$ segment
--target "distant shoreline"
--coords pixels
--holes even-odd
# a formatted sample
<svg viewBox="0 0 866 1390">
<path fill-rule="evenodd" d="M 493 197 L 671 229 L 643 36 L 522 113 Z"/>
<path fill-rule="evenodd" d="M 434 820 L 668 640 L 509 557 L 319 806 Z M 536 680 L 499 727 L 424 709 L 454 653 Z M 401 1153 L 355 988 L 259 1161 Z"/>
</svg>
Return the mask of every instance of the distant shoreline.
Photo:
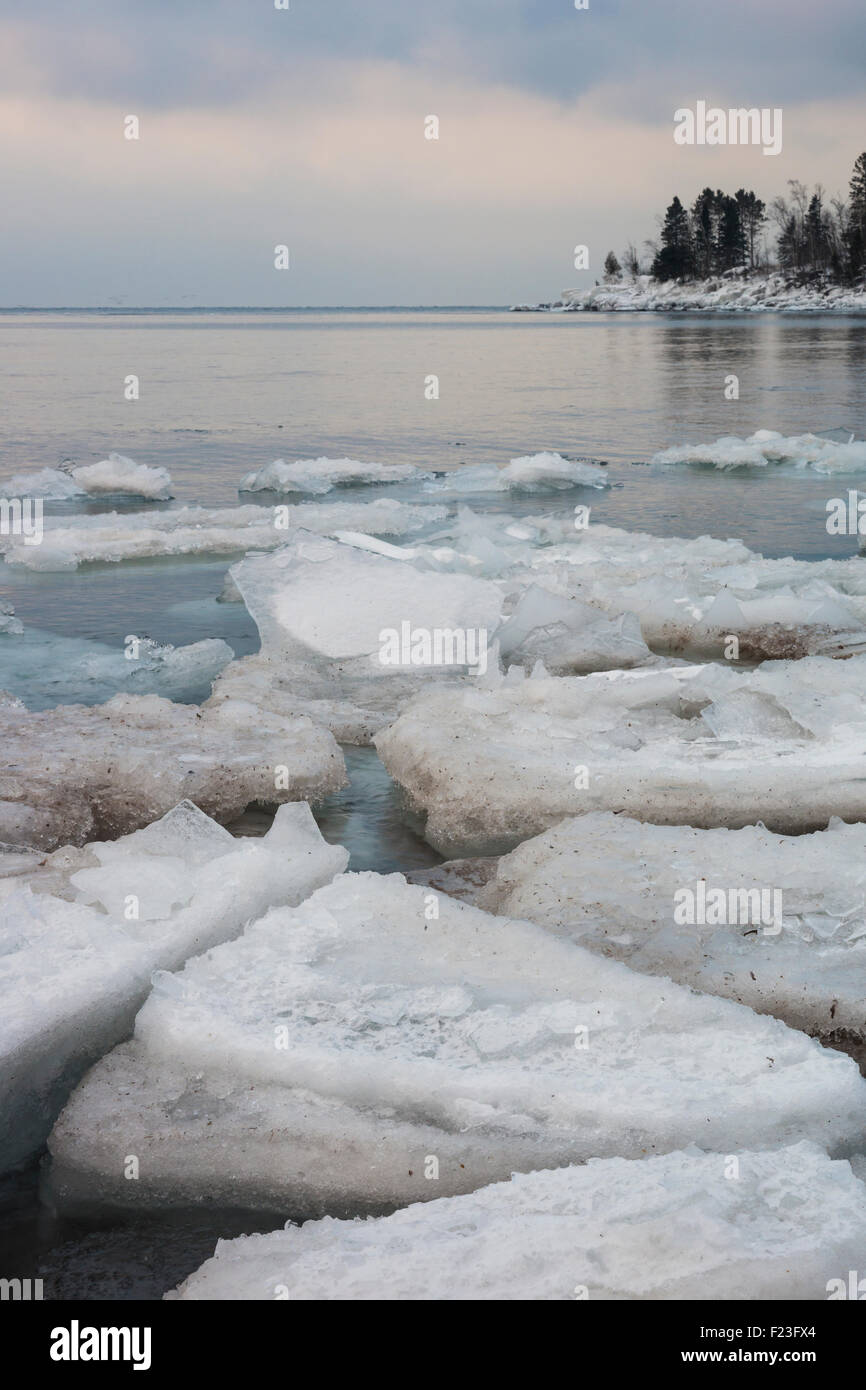
<svg viewBox="0 0 866 1390">
<path fill-rule="evenodd" d="M 616 279 L 584 291 L 565 290 L 557 300 L 535 304 L 514 304 L 510 312 L 538 312 L 561 313 L 589 312 L 812 313 L 866 314 L 866 291 L 837 285 L 799 286 L 792 284 L 779 272 L 763 275 L 716 277 L 698 281 L 661 281 L 647 275 Z"/>
</svg>

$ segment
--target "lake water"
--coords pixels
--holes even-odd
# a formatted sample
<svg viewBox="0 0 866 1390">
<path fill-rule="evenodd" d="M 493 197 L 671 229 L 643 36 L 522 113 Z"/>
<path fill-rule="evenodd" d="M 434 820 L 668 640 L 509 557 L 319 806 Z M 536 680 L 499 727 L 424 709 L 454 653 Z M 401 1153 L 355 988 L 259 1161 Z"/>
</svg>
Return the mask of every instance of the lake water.
<svg viewBox="0 0 866 1390">
<path fill-rule="evenodd" d="M 862 437 L 866 430 L 866 319 L 811 316 L 512 315 L 500 309 L 175 313 L 0 313 L 3 396 L 0 412 L 0 488 L 11 474 L 104 458 L 112 450 L 170 470 L 178 502 L 235 506 L 240 476 L 273 460 L 325 456 L 410 464 L 445 471 L 548 450 L 607 461 L 612 487 L 586 495 L 594 521 L 669 536 L 736 536 L 766 555 L 819 559 L 855 553 L 855 539 L 827 536 L 824 503 L 854 483 L 773 469 L 733 474 L 691 469 L 659 475 L 646 466 L 657 449 L 770 427 L 788 435 L 846 426 Z M 240 656 L 258 648 L 257 630 L 241 604 L 216 604 L 230 558 L 87 566 L 71 574 L 37 574 L 0 568 L 0 598 L 11 601 L 30 634 L 44 632 L 120 645 L 129 632 L 176 644 L 223 636 Z M 136 1223 L 109 1218 L 99 1226 L 58 1221 L 37 1202 L 35 1170 L 0 1186 L 0 1244 L 21 1275 L 45 1272 L 51 1291 L 69 1296 L 155 1296 L 201 1262 L 217 1236 L 278 1224 L 219 1212 L 190 1221 Z M 393 789 L 371 749 L 350 751 L 352 785 L 319 812 L 324 833 L 352 848 L 352 868 L 411 869 L 438 859 L 405 823 Z M 505 494 L 484 499 L 487 508 L 538 513 L 573 507 L 574 497 L 516 499 Z M 48 504 L 48 515 L 110 510 L 113 504 Z M 140 377 L 140 400 L 124 401 L 124 378 Z M 725 377 L 739 376 L 740 400 L 725 400 Z M 52 691 L 58 704 L 71 697 L 58 669 Z M 439 377 L 439 400 L 425 399 L 425 378 Z M 394 487 L 386 495 L 417 498 L 417 489 Z M 240 831 L 259 831 L 254 813 Z M 357 489 L 358 500 L 386 493 Z"/>
</svg>

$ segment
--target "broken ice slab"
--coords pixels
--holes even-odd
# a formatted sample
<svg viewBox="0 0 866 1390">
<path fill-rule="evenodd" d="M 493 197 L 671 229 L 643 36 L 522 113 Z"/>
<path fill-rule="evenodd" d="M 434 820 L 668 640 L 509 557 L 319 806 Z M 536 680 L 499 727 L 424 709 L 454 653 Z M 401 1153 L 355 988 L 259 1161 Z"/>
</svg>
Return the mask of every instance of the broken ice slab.
<svg viewBox="0 0 866 1390">
<path fill-rule="evenodd" d="M 609 479 L 604 470 L 596 462 L 586 459 L 569 460 L 554 452 L 544 452 L 515 459 L 502 468 L 495 465 L 470 466 L 455 470 L 425 484 L 424 491 L 432 493 L 465 495 L 478 493 L 525 492 L 533 493 L 556 492 L 579 487 L 604 488 L 609 486 Z"/>
<path fill-rule="evenodd" d="M 207 639 L 184 646 L 161 645 L 149 639 L 137 639 L 135 648 L 78 638 L 71 638 L 29 627 L 18 642 L 0 648 L 0 682 L 6 690 L 22 699 L 30 709 L 45 709 L 61 702 L 91 704 L 105 701 L 117 693 L 152 694 L 183 702 L 208 697 L 214 679 L 234 658 L 234 650 L 222 639 Z M 0 615 L 0 634 L 3 630 L 3 619 Z"/>
<path fill-rule="evenodd" d="M 769 663 L 749 673 L 715 665 L 603 673 L 590 676 L 504 680 L 497 688 L 440 690 L 419 695 L 374 743 L 388 771 L 407 794 L 412 811 L 426 816 L 426 838 L 445 858 L 502 853 L 564 818 L 607 809 L 653 823 L 736 828 L 758 821 L 783 834 L 825 828 L 832 817 L 866 821 L 866 656 L 841 662 L 824 657 Z"/>
<path fill-rule="evenodd" d="M 746 438 L 726 436 L 710 443 L 672 447 L 656 454 L 652 461 L 654 466 L 661 469 L 684 465 L 702 465 L 724 470 L 747 468 L 765 468 L 769 465 L 787 465 L 789 471 L 800 472 L 810 471 L 825 475 L 866 472 L 866 441 L 856 440 L 852 431 L 834 429 L 787 437 L 776 431 L 761 429 Z"/>
<path fill-rule="evenodd" d="M 440 1183 L 430 1154 L 425 1174 L 433 1199 L 373 1220 L 336 1221 L 328 1219 L 218 1242 L 215 1254 L 166 1297 L 171 1300 L 428 1300 L 825 1300 L 835 1279 L 848 1288 L 848 1270 L 861 1268 L 866 1239 L 866 1189 L 845 1161 L 832 1161 L 816 1145 L 804 1142 L 774 1152 L 706 1153 L 695 1147 L 643 1160 L 593 1159 L 585 1165 L 521 1174 L 467 1195 L 436 1198 Z"/>
<path fill-rule="evenodd" d="M 87 563 L 109 563 L 153 557 L 171 557 L 209 554 L 228 555 L 241 551 L 274 549 L 286 543 L 288 526 L 303 527 L 312 532 L 326 534 L 348 528 L 374 535 L 401 536 L 421 529 L 445 516 L 445 508 L 428 505 L 416 505 L 384 498 L 369 502 L 346 502 L 314 503 L 278 508 L 251 505 L 231 508 L 180 507 L 153 513 L 115 513 L 45 519 L 41 544 L 28 544 L 25 536 L 0 537 L 0 551 L 9 565 L 49 572 L 66 571 Z"/>
<path fill-rule="evenodd" d="M 230 665 L 214 687 L 213 704 L 225 698 L 250 699 L 279 714 L 308 714 L 336 732 L 344 741 L 367 742 L 373 731 L 390 722 L 409 698 L 431 682 L 460 680 L 487 666 L 487 642 L 499 620 L 504 595 L 491 582 L 460 574 L 431 574 L 399 559 L 300 531 L 292 533 L 288 544 L 272 555 L 251 555 L 232 568 L 231 575 L 260 631 L 263 652 Z M 420 634 L 430 640 L 429 660 L 410 643 L 401 643 L 405 632 Z M 387 643 L 396 637 L 396 660 Z"/>
<path fill-rule="evenodd" d="M 314 459 L 297 460 L 291 464 L 279 458 L 259 470 L 245 474 L 239 485 L 239 492 L 264 490 L 285 493 L 325 494 L 335 488 L 423 480 L 431 476 L 412 465 L 363 462 L 346 458 L 338 459 L 322 457 Z"/>
<path fill-rule="evenodd" d="M 197 956 L 179 974 L 160 974 L 136 1021 L 134 1038 L 98 1063 L 74 1093 L 51 1135 L 53 1197 L 69 1205 L 87 1202 L 97 1190 L 105 1202 L 125 1206 L 200 1203 L 311 1213 L 353 1214 L 469 1190 L 519 1171 L 615 1156 L 638 1158 L 699 1143 L 726 1155 L 743 1146 L 773 1148 L 808 1138 L 835 1152 L 858 1151 L 866 1136 L 866 1084 L 849 1058 L 744 1007 L 631 971 L 528 923 L 496 917 L 389 876 L 365 873 L 339 878 L 294 909 L 273 910 L 236 941 Z M 439 1182 L 423 1177 L 427 1155 L 439 1157 Z M 124 1159 L 137 1155 L 139 1178 L 125 1179 Z"/>
<path fill-rule="evenodd" d="M 795 837 L 773 834 L 761 825 L 734 830 L 652 825 L 609 813 L 592 813 L 570 819 L 517 846 L 478 887 L 474 902 L 489 911 L 529 919 L 601 955 L 626 962 L 631 968 L 738 1001 L 831 1043 L 854 1049 L 866 1046 L 866 825 L 833 821 L 827 830 Z M 461 886 L 459 866 L 432 871 Z"/>
<path fill-rule="evenodd" d="M 28 712 L 18 701 L 0 701 L 0 732 L 5 761 L 0 773 L 0 841 L 19 847 L 48 850 L 67 842 L 80 844 L 97 836 L 113 838 L 145 825 L 188 796 L 216 820 L 229 820 L 257 800 L 270 804 L 300 800 L 318 800 L 345 785 L 343 756 L 330 733 L 304 717 L 286 718 L 262 710 L 247 701 L 223 700 L 217 708 L 174 704 L 157 696 L 117 695 L 101 706 L 62 706 L 39 713 Z"/>
<path fill-rule="evenodd" d="M 144 465 L 113 451 L 107 459 L 63 469 L 46 468 L 33 473 L 16 475 L 12 479 L 0 483 L 0 492 L 7 497 L 33 497 L 48 500 L 64 500 L 82 497 L 128 496 L 151 501 L 168 500 L 171 496 L 171 476 L 165 468 Z"/>
<path fill-rule="evenodd" d="M 594 671 L 626 668 L 651 661 L 651 654 L 643 638 L 639 621 L 634 614 L 625 613 L 613 621 L 595 608 L 576 599 L 563 597 L 533 585 L 524 591 L 511 614 L 495 633 L 504 666 L 519 665 L 530 672 L 539 660 L 551 674 L 582 674 Z"/>
<path fill-rule="evenodd" d="M 295 904 L 346 868 L 347 851 L 324 842 L 305 803 L 280 807 L 270 831 L 261 839 L 238 841 L 186 800 L 157 822 L 118 841 L 59 851 L 40 866 L 29 865 L 14 878 L 0 880 L 4 891 L 0 905 L 0 1172 L 24 1161 L 42 1145 L 61 1106 L 87 1067 L 130 1032 L 135 1013 L 148 991 L 154 969 L 175 970 L 188 956 L 227 940 L 275 903 Z"/>
</svg>

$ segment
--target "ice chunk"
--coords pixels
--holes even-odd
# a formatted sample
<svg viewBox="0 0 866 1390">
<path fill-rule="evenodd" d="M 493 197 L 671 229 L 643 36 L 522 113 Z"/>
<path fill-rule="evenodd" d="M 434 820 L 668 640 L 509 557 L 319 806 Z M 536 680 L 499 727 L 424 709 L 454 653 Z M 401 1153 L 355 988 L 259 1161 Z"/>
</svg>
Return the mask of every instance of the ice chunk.
<svg viewBox="0 0 866 1390">
<path fill-rule="evenodd" d="M 14 608 L 9 604 L 5 602 L 0 602 L 0 635 L 21 635 L 23 632 L 23 625 L 21 621 L 14 616 Z"/>
<path fill-rule="evenodd" d="M 490 911 L 530 919 L 600 954 L 627 962 L 632 968 L 739 1001 L 826 1040 L 857 1048 L 866 1044 L 866 1017 L 863 1004 L 866 963 L 866 827 L 834 821 L 826 831 L 793 837 L 771 834 L 762 824 L 735 830 L 650 825 L 608 813 L 592 813 L 565 821 L 516 848 L 477 891 L 474 902 Z"/>
<path fill-rule="evenodd" d="M 465 467 L 425 484 L 425 491 L 458 494 L 512 491 L 517 492 L 548 492 L 585 486 L 599 488 L 608 487 L 609 481 L 602 468 L 592 461 L 583 459 L 568 460 L 555 453 L 544 452 L 515 459 L 502 469 L 492 464 Z"/>
<path fill-rule="evenodd" d="M 134 1014 L 148 990 L 154 969 L 176 969 L 188 956 L 228 940 L 273 904 L 294 904 L 344 870 L 347 852 L 322 841 L 307 805 L 281 806 L 271 830 L 263 838 L 237 841 L 186 801 L 148 829 L 111 844 L 86 847 L 104 866 L 70 873 L 67 885 L 78 893 L 74 902 L 41 890 L 40 876 L 4 901 L 0 929 L 0 1172 L 21 1161 L 44 1141 L 55 1115 L 87 1066 L 129 1032 Z"/>
<path fill-rule="evenodd" d="M 794 471 L 810 470 L 825 475 L 857 473 L 866 471 L 866 441 L 856 440 L 848 433 L 841 439 L 835 430 L 787 437 L 775 431 L 760 430 L 745 439 L 734 436 L 725 436 L 712 443 L 673 447 L 656 454 L 652 461 L 654 466 L 662 469 L 684 464 L 710 466 L 722 470 L 765 467 L 771 464 L 784 464 Z"/>
<path fill-rule="evenodd" d="M 97 836 L 113 838 L 149 823 L 187 796 L 217 820 L 231 820 L 256 799 L 267 803 L 323 798 L 344 784 L 344 760 L 331 734 L 302 716 L 289 719 L 264 711 L 247 702 L 228 699 L 201 708 L 175 704 L 156 696 L 119 695 L 96 707 L 64 706 L 41 713 L 29 713 L 20 704 L 0 705 L 0 731 L 5 755 L 0 777 L 0 841 L 24 848 L 50 849 L 64 842 L 82 843 Z"/>
<path fill-rule="evenodd" d="M 159 975 L 136 1021 L 134 1040 L 100 1062 L 74 1094 L 51 1136 L 53 1194 L 71 1202 L 96 1190 L 118 1204 L 183 1204 L 205 1189 L 211 1202 L 294 1210 L 354 1210 L 469 1190 L 519 1171 L 612 1156 L 638 1157 L 700 1143 L 724 1155 L 760 1143 L 767 1149 L 810 1138 L 837 1152 L 861 1147 L 866 1129 L 866 1085 L 852 1060 L 741 1006 L 640 975 L 525 922 L 493 916 L 443 897 L 431 913 L 429 893 L 399 877 L 366 873 L 341 877 L 293 910 L 279 908 L 248 928 L 242 938 L 198 956 L 178 975 Z M 132 1152 L 141 1160 L 138 1182 L 123 1180 L 123 1155 Z M 439 1182 L 424 1181 L 426 1155 L 439 1157 Z"/>
<path fill-rule="evenodd" d="M 616 620 L 608 619 L 597 610 L 575 599 L 562 598 L 533 585 L 521 597 L 513 613 L 497 632 L 496 636 L 505 665 L 520 664 L 530 670 L 540 659 L 551 674 L 585 672 L 629 667 L 649 660 L 651 654 L 643 639 L 637 618 L 629 613 Z"/>
<path fill-rule="evenodd" d="M 393 718 L 410 697 L 430 681 L 473 679 L 486 669 L 487 642 L 498 623 L 504 596 L 494 584 L 471 576 L 426 574 L 406 562 L 298 531 L 287 546 L 271 556 L 250 555 L 230 573 L 261 633 L 262 654 L 231 665 L 213 687 L 215 703 L 226 697 L 251 698 L 282 714 L 307 712 L 347 739 L 363 741 Z"/>
<path fill-rule="evenodd" d="M 107 459 L 85 465 L 73 466 L 62 470 L 44 469 L 34 473 L 18 475 L 0 485 L 0 490 L 8 497 L 22 496 L 41 497 L 47 500 L 65 500 L 81 496 L 91 497 L 125 495 L 153 501 L 170 499 L 171 477 L 166 468 L 146 466 L 113 451 Z"/>
<path fill-rule="evenodd" d="M 323 494 L 335 488 L 419 480 L 430 476 L 411 465 L 397 464 L 364 463 L 346 458 L 338 459 L 322 457 L 289 463 L 280 459 L 244 476 L 239 485 L 239 492 L 268 490 L 283 493 Z"/>
<path fill-rule="evenodd" d="M 470 1194 L 418 1203 L 383 1218 L 361 1222 L 324 1220 L 218 1243 L 216 1253 L 167 1298 L 191 1301 L 264 1299 L 429 1301 L 550 1300 L 756 1300 L 826 1299 L 830 1280 L 841 1278 L 847 1290 L 848 1270 L 861 1267 L 866 1230 L 866 1188 L 846 1161 L 830 1160 L 818 1146 L 804 1141 L 778 1152 L 740 1152 L 736 1181 L 721 1156 L 692 1148 L 642 1160 L 592 1159 L 586 1165 L 522 1174 Z"/>
<path fill-rule="evenodd" d="M 142 638 L 129 658 L 121 647 L 29 629 L 13 648 L 0 651 L 0 677 L 7 689 L 23 698 L 31 709 L 44 709 L 58 702 L 92 704 L 106 700 L 116 693 L 153 694 L 182 701 L 208 697 L 213 680 L 235 656 L 231 646 L 219 639 L 208 639 L 181 647 L 161 644 Z"/>
<path fill-rule="evenodd" d="M 377 734 L 375 743 L 386 768 L 407 793 L 413 810 L 427 816 L 426 839 L 445 856 L 501 853 L 566 817 L 607 809 L 656 823 L 735 828 L 760 820 L 779 833 L 796 833 L 825 827 L 834 814 L 848 820 L 866 820 L 866 656 L 839 662 L 823 657 L 769 664 L 748 674 L 716 665 L 527 680 L 498 687 L 430 691 L 417 697 L 390 728 Z"/>
<path fill-rule="evenodd" d="M 111 513 L 69 518 L 45 518 L 41 545 L 27 545 L 21 536 L 0 537 L 0 550 L 10 565 L 48 571 L 70 570 L 84 563 L 106 563 L 153 557 L 207 554 L 228 554 L 248 550 L 272 550 L 286 543 L 288 527 L 297 526 L 327 535 L 348 527 L 375 535 L 402 535 L 419 530 L 445 516 L 445 508 L 380 498 L 372 502 L 335 502 L 279 507 L 248 506 L 229 508 L 182 507 L 153 513 Z"/>
</svg>

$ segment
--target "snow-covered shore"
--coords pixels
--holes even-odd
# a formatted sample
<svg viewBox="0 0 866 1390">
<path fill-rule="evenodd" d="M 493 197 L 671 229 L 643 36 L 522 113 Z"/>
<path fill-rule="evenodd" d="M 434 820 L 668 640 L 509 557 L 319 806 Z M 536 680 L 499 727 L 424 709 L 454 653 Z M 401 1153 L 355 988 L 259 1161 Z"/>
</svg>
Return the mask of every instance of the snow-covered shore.
<svg viewBox="0 0 866 1390">
<path fill-rule="evenodd" d="M 796 286 L 788 283 L 782 274 L 774 273 L 760 276 L 726 276 L 697 281 L 658 281 L 648 274 L 597 285 L 587 290 L 564 290 L 558 300 L 511 306 L 512 312 L 579 312 L 702 311 L 751 312 L 770 311 L 793 312 L 866 312 L 866 291 L 837 285 L 815 286 Z"/>
</svg>

